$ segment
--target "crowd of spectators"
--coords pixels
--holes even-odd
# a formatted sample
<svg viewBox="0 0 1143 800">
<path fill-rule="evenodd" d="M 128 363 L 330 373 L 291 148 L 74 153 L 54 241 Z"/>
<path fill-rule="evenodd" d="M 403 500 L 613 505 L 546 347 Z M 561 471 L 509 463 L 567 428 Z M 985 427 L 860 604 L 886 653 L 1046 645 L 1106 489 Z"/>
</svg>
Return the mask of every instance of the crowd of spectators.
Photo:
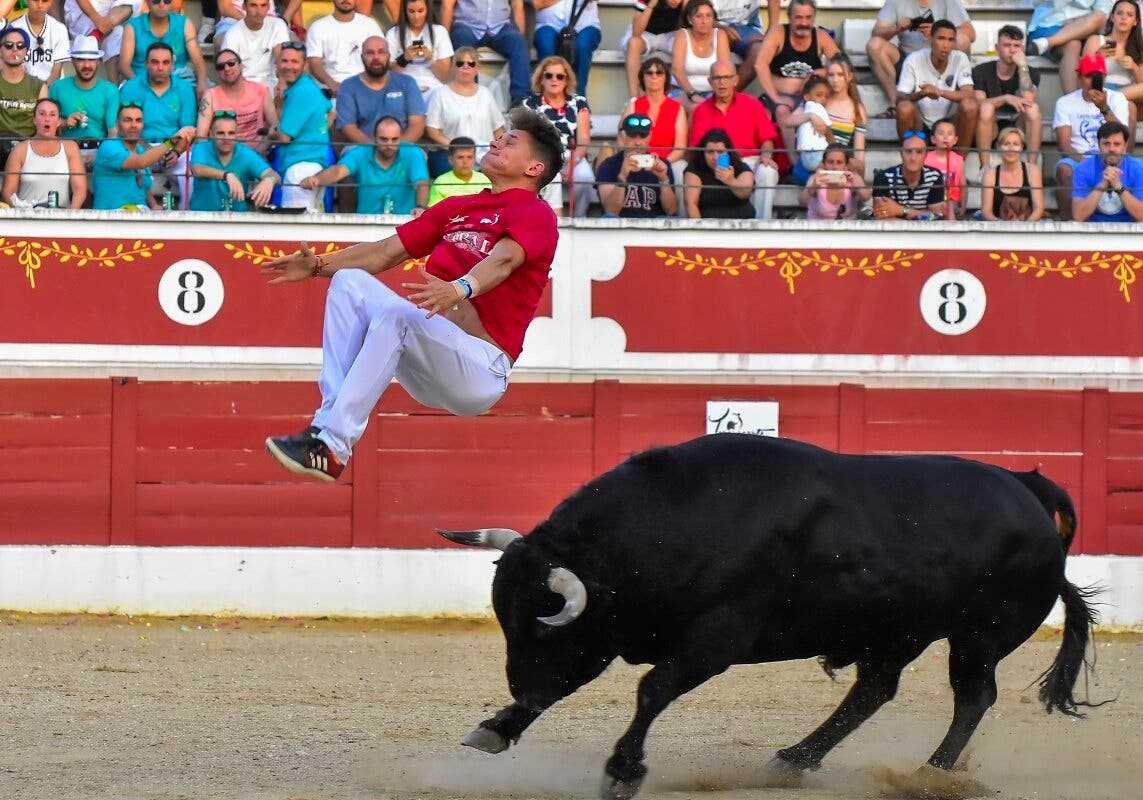
<svg viewBox="0 0 1143 800">
<path fill-rule="evenodd" d="M 1045 173 L 1053 185 L 1058 219 L 1143 219 L 1143 175 L 1131 153 L 1143 92 L 1143 34 L 1137 0 L 1039 0 L 1025 32 L 1015 24 L 998 30 L 994 59 L 975 63 L 969 52 L 977 34 L 962 0 L 884 0 L 866 48 L 870 69 L 889 103 L 871 116 L 857 88 L 854 66 L 818 21 L 815 0 L 764 0 L 747 0 L 634 0 L 630 25 L 620 41 L 630 98 L 619 110 L 615 147 L 595 147 L 587 84 L 602 37 L 598 0 L 532 0 L 534 32 L 528 40 L 524 0 L 384 0 L 385 28 L 368 0 L 329 0 L 329 12 L 302 28 L 301 0 L 204 0 L 201 27 L 182 14 L 182 0 L 18 0 L 0 0 L 11 21 L 0 31 L 0 155 L 6 160 L 1 201 L 13 207 L 175 208 L 239 212 L 255 208 L 415 215 L 444 196 L 479 191 L 488 184 L 478 169 L 489 142 L 505 131 L 505 108 L 521 104 L 551 119 L 565 146 L 565 171 L 543 191 L 556 213 L 630 217 L 771 218 L 778 183 L 796 184 L 805 215 L 815 219 L 979 218 L 1033 221 L 1045 217 Z M 1052 126 L 1059 159 L 1043 161 L 1040 76 L 1028 56 L 1057 62 L 1064 91 L 1054 106 Z M 901 161 L 866 178 L 871 127 L 877 118 L 896 131 Z M 504 56 L 506 80 L 503 96 L 480 83 L 480 49 L 486 47 Z M 967 207 L 971 185 L 979 186 L 980 208 Z"/>
</svg>

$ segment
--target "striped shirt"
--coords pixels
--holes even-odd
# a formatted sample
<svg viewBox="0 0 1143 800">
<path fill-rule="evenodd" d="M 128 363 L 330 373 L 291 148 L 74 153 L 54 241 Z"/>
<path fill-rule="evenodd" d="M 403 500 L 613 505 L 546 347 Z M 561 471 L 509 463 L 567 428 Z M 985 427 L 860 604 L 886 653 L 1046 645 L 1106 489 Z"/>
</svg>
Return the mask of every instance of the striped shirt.
<svg viewBox="0 0 1143 800">
<path fill-rule="evenodd" d="M 883 197 L 892 199 L 904 208 L 925 209 L 945 201 L 945 189 L 943 177 L 941 172 L 929 166 L 923 166 L 921 178 L 915 186 L 908 185 L 903 175 L 903 165 L 898 165 L 880 172 L 875 179 L 873 189 L 873 197 Z"/>
</svg>

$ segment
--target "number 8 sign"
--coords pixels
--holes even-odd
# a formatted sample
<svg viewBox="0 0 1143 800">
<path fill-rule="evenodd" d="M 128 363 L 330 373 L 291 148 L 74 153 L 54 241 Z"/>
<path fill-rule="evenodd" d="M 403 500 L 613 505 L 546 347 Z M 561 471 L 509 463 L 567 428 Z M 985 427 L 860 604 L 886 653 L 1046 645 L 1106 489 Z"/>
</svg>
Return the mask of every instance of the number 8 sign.
<svg viewBox="0 0 1143 800">
<path fill-rule="evenodd" d="M 922 287 L 919 299 L 921 314 L 927 324 L 938 333 L 953 336 L 961 335 L 974 329 L 984 316 L 987 303 L 987 296 L 982 283 L 972 273 L 959 269 L 945 269 L 933 274 Z"/>
<path fill-rule="evenodd" d="M 223 281 L 215 269 L 205 262 L 195 259 L 185 259 L 172 264 L 163 274 L 158 285 L 158 297 L 160 305 L 168 317 L 176 323 L 189 326 L 201 325 L 214 317 L 222 306 L 225 293 Z"/>
</svg>

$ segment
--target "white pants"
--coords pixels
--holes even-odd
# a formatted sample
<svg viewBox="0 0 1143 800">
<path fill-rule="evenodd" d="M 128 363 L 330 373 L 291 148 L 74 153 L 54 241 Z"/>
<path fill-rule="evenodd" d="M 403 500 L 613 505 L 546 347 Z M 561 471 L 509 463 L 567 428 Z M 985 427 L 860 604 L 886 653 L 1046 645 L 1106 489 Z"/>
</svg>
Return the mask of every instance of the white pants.
<svg viewBox="0 0 1143 800">
<path fill-rule="evenodd" d="M 778 171 L 767 165 L 759 163 L 758 156 L 743 157 L 744 163 L 754 171 L 755 189 L 752 195 L 752 203 L 755 209 L 756 219 L 767 220 L 771 218 L 779 176 Z"/>
<path fill-rule="evenodd" d="M 306 189 L 298 185 L 304 179 L 315 175 L 323 170 L 322 164 L 315 162 L 297 162 L 287 168 L 283 177 L 281 204 L 282 208 L 301 208 L 311 211 L 324 211 L 324 200 L 325 186 L 319 186 L 312 189 Z"/>
<path fill-rule="evenodd" d="M 323 362 L 319 378 L 322 403 L 312 423 L 323 430 L 319 437 L 346 464 L 380 396 L 394 378 L 421 404 L 464 416 L 480 414 L 492 406 L 505 392 L 511 370 L 510 359 L 494 345 L 467 334 L 452 322 L 438 315 L 426 320 L 427 313 L 362 269 L 342 269 L 334 274 L 327 295 L 323 334 Z"/>
</svg>

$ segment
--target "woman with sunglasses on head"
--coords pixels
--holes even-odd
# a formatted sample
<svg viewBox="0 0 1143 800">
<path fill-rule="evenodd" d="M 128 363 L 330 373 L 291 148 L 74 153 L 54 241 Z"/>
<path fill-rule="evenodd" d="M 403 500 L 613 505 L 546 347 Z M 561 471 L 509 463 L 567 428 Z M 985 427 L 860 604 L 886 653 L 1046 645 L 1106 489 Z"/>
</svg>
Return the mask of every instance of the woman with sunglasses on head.
<svg viewBox="0 0 1143 800">
<path fill-rule="evenodd" d="M 416 80 L 426 104 L 431 98 L 431 94 L 448 79 L 454 53 L 454 49 L 447 29 L 436 23 L 431 4 L 426 0 L 401 0 L 397 23 L 385 33 L 391 55 L 390 68 L 403 72 Z"/>
<path fill-rule="evenodd" d="M 711 0 L 688 0 L 684 11 L 685 23 L 674 38 L 672 54 L 672 72 L 678 88 L 677 98 L 689 112 L 712 93 L 709 77 L 711 67 L 715 62 L 730 59 L 729 39 L 717 25 L 718 17 Z"/>
<path fill-rule="evenodd" d="M 18 143 L 7 158 L 3 183 L 0 193 L 5 201 L 15 207 L 39 207 L 82 208 L 87 196 L 87 181 L 85 165 L 76 142 L 60 138 L 58 134 L 61 124 L 60 106 L 54 99 L 42 98 L 36 104 L 34 115 L 36 130 L 35 137 Z"/>
<path fill-rule="evenodd" d="M 1104 33 L 1090 36 L 1084 44 L 1083 55 L 1097 53 L 1104 56 L 1107 68 L 1105 87 L 1122 92 L 1131 103 L 1129 107 L 1130 118 L 1127 122 L 1129 129 L 1133 134 L 1140 107 L 1143 103 L 1143 34 L 1141 30 L 1140 7 L 1134 0 L 1116 0 L 1108 16 Z"/>
<path fill-rule="evenodd" d="M 479 61 L 476 48 L 464 46 L 456 50 L 453 60 L 452 79 L 435 91 L 429 101 L 426 116 L 426 135 L 435 146 L 429 152 L 429 170 L 433 177 L 446 173 L 451 169 L 448 159 L 449 143 L 456 137 L 468 137 L 476 143 L 477 167 L 488 149 L 488 143 L 503 135 L 506 125 L 505 117 L 491 91 L 477 83 Z"/>
<path fill-rule="evenodd" d="M 263 154 L 268 150 L 269 144 L 267 137 L 278 125 L 278 115 L 271 92 L 266 85 L 245 78 L 241 59 L 235 51 L 223 49 L 215 57 L 215 66 L 220 82 L 206 92 L 199 107 L 197 126 L 199 137 L 204 140 L 209 133 L 214 115 L 220 111 L 230 111 L 236 115 L 239 141 Z"/>
<path fill-rule="evenodd" d="M 524 106 L 545 115 L 559 131 L 565 148 L 563 173 L 545 187 L 544 196 L 558 216 L 562 214 L 563 194 L 563 183 L 570 179 L 574 186 L 573 193 L 574 216 L 585 217 L 590 204 L 597 199 L 594 183 L 595 176 L 587 157 L 591 134 L 591 113 L 587 98 L 576 92 L 576 77 L 569 63 L 560 56 L 550 56 L 541 60 L 532 76 L 533 94 L 524 101 Z"/>
<path fill-rule="evenodd" d="M 689 127 L 688 118 L 680 103 L 668 95 L 670 76 L 666 62 L 658 56 L 652 56 L 642 63 L 638 78 L 642 94 L 628 101 L 621 114 L 621 119 L 633 113 L 645 115 L 652 120 L 651 133 L 648 150 L 660 158 L 671 163 L 682 161 L 686 156 L 686 145 Z"/>
<path fill-rule="evenodd" d="M 194 82 L 197 95 L 200 99 L 208 87 L 206 63 L 197 40 L 195 25 L 184 15 L 173 11 L 171 6 L 172 0 L 146 0 L 146 13 L 131 19 L 123 26 L 123 40 L 119 55 L 119 71 L 125 81 L 146 72 L 145 65 L 148 48 L 156 42 L 163 42 L 171 48 L 174 65 L 171 76 Z"/>
<path fill-rule="evenodd" d="M 27 13 L 13 21 L 12 26 L 26 30 L 31 38 L 26 65 L 29 74 L 51 85 L 61 76 L 62 70 L 69 57 L 69 35 L 66 26 L 50 14 L 54 0 L 27 0 Z"/>
</svg>

